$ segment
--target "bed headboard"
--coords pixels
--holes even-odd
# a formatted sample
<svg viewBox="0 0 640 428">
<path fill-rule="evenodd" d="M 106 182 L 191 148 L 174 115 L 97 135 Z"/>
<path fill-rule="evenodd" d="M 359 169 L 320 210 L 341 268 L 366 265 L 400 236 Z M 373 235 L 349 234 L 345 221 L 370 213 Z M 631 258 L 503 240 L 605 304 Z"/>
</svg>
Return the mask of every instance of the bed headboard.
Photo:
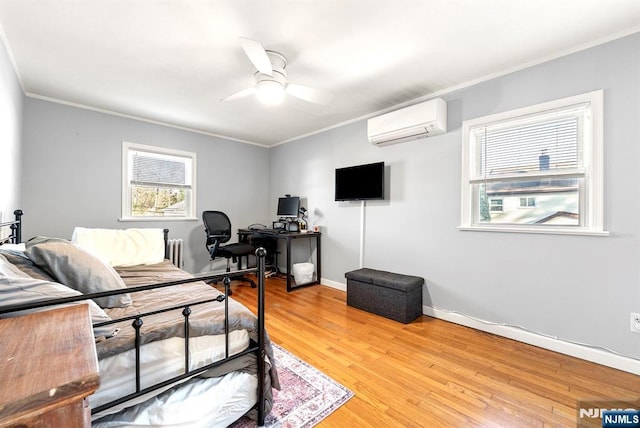
<svg viewBox="0 0 640 428">
<path fill-rule="evenodd" d="M 0 223 L 0 245 L 5 244 L 19 244 L 22 240 L 21 219 L 23 214 L 22 210 L 18 209 L 14 211 L 15 220 L 7 222 Z"/>
<path fill-rule="evenodd" d="M 23 211 L 19 209 L 14 210 L 15 220 L 7 222 L 0 223 L 0 245 L 7 244 L 17 244 L 22 242 L 22 221 Z M 165 247 L 165 259 L 169 259 L 169 248 L 168 241 L 169 229 L 164 229 L 163 231 Z"/>
</svg>

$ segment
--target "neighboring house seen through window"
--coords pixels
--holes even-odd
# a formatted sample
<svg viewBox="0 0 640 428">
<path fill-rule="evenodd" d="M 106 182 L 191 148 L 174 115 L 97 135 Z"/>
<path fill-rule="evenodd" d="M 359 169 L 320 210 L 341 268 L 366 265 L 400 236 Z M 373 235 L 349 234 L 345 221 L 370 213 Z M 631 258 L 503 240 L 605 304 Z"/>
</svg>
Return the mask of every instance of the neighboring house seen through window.
<svg viewBox="0 0 640 428">
<path fill-rule="evenodd" d="M 123 142 L 123 186 L 122 219 L 154 219 L 170 217 L 174 219 L 193 219 L 195 211 L 195 184 L 196 154 L 188 152 Z"/>
<path fill-rule="evenodd" d="M 603 230 L 602 199 L 602 90 L 491 116 L 463 122 L 463 148 L 461 229 L 557 233 L 606 234 Z"/>
</svg>

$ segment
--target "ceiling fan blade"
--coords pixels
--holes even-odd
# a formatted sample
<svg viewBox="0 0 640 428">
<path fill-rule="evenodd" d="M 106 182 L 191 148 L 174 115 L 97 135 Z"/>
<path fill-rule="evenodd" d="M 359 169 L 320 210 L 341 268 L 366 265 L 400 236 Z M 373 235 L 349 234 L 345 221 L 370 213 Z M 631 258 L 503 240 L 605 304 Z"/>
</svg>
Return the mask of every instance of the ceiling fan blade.
<svg viewBox="0 0 640 428">
<path fill-rule="evenodd" d="M 241 37 L 240 40 L 243 48 L 249 59 L 260 73 L 272 76 L 273 72 L 273 68 L 270 60 L 262 44 L 259 42 L 252 39 Z"/>
<path fill-rule="evenodd" d="M 296 97 L 306 101 L 318 104 L 326 105 L 330 103 L 334 99 L 333 95 L 316 89 L 301 85 L 295 84 L 287 84 L 285 91 L 289 94 Z"/>
<path fill-rule="evenodd" d="M 246 97 L 254 94 L 256 90 L 255 87 L 250 87 L 225 97 L 220 100 L 221 101 L 231 101 Z"/>
</svg>

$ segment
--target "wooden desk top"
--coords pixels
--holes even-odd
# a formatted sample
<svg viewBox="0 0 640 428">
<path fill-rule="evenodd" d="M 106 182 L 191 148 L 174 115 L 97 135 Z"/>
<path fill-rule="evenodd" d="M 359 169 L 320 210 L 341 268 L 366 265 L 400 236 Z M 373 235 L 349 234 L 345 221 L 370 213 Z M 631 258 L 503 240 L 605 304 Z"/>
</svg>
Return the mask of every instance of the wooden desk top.
<svg viewBox="0 0 640 428">
<path fill-rule="evenodd" d="M 58 405 L 62 402 L 85 397 L 93 393 L 99 387 L 98 365 L 88 305 L 80 304 L 18 317 L 0 320 L 0 426 L 34 411 Z"/>
</svg>

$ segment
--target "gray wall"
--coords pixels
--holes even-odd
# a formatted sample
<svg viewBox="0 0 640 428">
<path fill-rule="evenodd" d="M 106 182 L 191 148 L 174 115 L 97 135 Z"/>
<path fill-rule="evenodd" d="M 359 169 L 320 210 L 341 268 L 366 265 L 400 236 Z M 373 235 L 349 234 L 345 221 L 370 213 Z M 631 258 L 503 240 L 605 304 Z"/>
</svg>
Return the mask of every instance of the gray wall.
<svg viewBox="0 0 640 428">
<path fill-rule="evenodd" d="M 640 312 L 640 144 L 640 33 L 445 95 L 449 114 L 448 134 L 427 139 L 379 148 L 367 143 L 366 120 L 273 148 L 270 153 L 270 203 L 286 192 L 306 197 L 312 223 L 323 225 L 323 278 L 344 285 L 344 272 L 358 268 L 360 237 L 360 203 L 338 203 L 333 200 L 333 174 L 334 168 L 383 160 L 388 166 L 390 193 L 389 200 L 366 203 L 364 266 L 425 277 L 424 304 L 494 323 L 517 326 L 545 335 L 615 351 L 636 358 L 640 358 L 640 336 L 629 331 L 630 311 Z M 460 218 L 461 122 L 465 120 L 586 92 L 604 88 L 604 178 L 605 228 L 611 232 L 609 237 L 545 235 L 457 231 Z"/>
<path fill-rule="evenodd" d="M 22 205 L 21 192 L 21 140 L 23 103 L 24 97 L 19 83 L 14 71 L 3 43 L 0 42 L 0 156 L 2 162 L 0 169 L 0 209 L 0 221 L 8 221 L 13 219 L 13 211 Z"/>
<path fill-rule="evenodd" d="M 204 245 L 205 235 L 201 221 L 162 220 L 150 222 L 118 222 L 121 212 L 121 161 L 123 141 L 197 152 L 197 212 L 198 218 L 203 210 L 214 209 L 225 211 L 232 220 L 234 228 L 268 220 L 268 149 L 116 116 L 31 98 L 26 98 L 24 112 L 24 137 L 23 148 L 25 161 L 22 191 L 25 218 L 24 239 L 39 235 L 70 237 L 75 226 L 114 228 L 147 227 L 169 227 L 171 237 L 182 238 L 186 240 L 185 269 L 194 273 L 217 267 L 221 264 L 211 265 Z"/>
</svg>

